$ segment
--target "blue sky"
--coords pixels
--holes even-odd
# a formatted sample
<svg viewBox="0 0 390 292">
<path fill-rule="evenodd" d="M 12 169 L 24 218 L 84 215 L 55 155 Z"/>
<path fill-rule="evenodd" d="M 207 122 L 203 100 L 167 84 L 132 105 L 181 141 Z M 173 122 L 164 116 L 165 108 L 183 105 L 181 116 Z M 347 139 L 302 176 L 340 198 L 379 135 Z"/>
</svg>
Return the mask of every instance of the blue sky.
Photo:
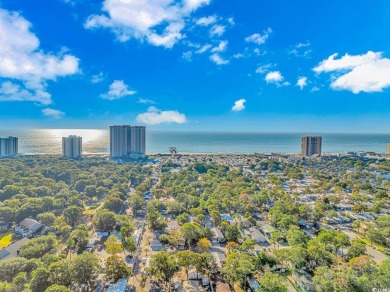
<svg viewBox="0 0 390 292">
<path fill-rule="evenodd" d="M 389 132 L 390 116 L 390 2 L 386 0 L 368 1 L 358 0 L 302 1 L 222 0 L 113 0 L 98 1 L 76 0 L 2 0 L 0 4 L 0 117 L 1 127 L 62 128 L 104 128 L 111 124 L 146 124 L 150 129 L 163 130 L 268 131 Z"/>
</svg>

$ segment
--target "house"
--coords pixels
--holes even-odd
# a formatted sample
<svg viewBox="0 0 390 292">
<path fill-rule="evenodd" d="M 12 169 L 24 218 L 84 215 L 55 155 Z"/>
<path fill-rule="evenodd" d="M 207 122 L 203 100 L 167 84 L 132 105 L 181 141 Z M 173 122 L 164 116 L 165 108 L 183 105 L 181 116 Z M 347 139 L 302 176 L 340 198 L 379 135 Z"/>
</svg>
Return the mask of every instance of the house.
<svg viewBox="0 0 390 292">
<path fill-rule="evenodd" d="M 177 230 L 176 231 L 180 229 L 180 226 L 176 220 L 171 220 L 167 222 L 167 228 L 169 231 L 173 230 Z"/>
<path fill-rule="evenodd" d="M 149 201 L 151 198 L 151 194 L 152 193 L 148 192 L 144 194 L 144 199 L 145 201 Z"/>
<path fill-rule="evenodd" d="M 303 272 L 293 272 L 292 275 L 292 277 L 296 285 L 300 287 L 304 292 L 310 292 L 315 291 L 315 286 L 311 278 L 307 273 Z"/>
<path fill-rule="evenodd" d="M 193 269 L 189 271 L 188 274 L 188 280 L 200 280 L 202 279 L 202 275 L 200 273 L 196 273 L 198 272 L 194 269 Z"/>
<path fill-rule="evenodd" d="M 221 243 L 225 242 L 225 238 L 222 232 L 219 228 L 215 227 L 210 229 L 213 233 L 213 235 L 212 242 L 215 243 Z"/>
<path fill-rule="evenodd" d="M 29 239 L 25 237 L 21 239 L 12 244 L 6 248 L 0 250 L 0 261 L 12 258 L 18 256 L 21 245 L 29 240 Z"/>
<path fill-rule="evenodd" d="M 270 241 L 272 232 L 277 231 L 275 230 L 277 229 L 272 226 L 268 224 L 266 224 L 261 227 L 261 228 L 264 235 L 265 235 Z"/>
<path fill-rule="evenodd" d="M 241 217 L 235 219 L 235 222 L 241 226 L 243 228 L 247 228 L 251 227 L 252 224 L 251 223 L 248 219 L 242 216 L 239 216 Z"/>
<path fill-rule="evenodd" d="M 20 223 L 15 226 L 15 233 L 20 235 L 24 237 L 32 237 L 40 233 L 41 229 L 45 226 L 44 225 L 35 220 L 30 218 L 26 218 Z"/>
<path fill-rule="evenodd" d="M 154 239 L 149 241 L 150 247 L 152 251 L 160 251 L 164 249 L 164 245 L 157 239 Z"/>
<path fill-rule="evenodd" d="M 6 231 L 9 227 L 9 223 L 7 222 L 0 222 L 0 232 L 2 232 Z"/>
<path fill-rule="evenodd" d="M 258 244 L 262 244 L 266 242 L 266 238 L 265 237 L 257 228 L 252 227 L 250 228 L 249 229 L 249 234 L 251 239 L 256 240 L 256 241 Z"/>
</svg>

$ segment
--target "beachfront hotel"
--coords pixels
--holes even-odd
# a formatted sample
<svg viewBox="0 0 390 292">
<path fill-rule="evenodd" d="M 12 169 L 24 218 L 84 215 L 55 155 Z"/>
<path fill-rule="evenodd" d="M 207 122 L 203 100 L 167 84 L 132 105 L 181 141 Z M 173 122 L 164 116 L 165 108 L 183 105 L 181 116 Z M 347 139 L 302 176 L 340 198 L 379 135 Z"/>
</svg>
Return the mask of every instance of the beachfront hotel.
<svg viewBox="0 0 390 292">
<path fill-rule="evenodd" d="M 119 126 L 110 126 L 110 155 L 112 158 L 129 157 L 141 157 L 145 155 L 146 141 L 146 137 L 145 133 L 146 128 L 143 126 L 139 126 L 121 125 Z"/>
<path fill-rule="evenodd" d="M 386 156 L 389 157 L 390 157 L 390 143 L 387 143 L 386 152 Z"/>
<path fill-rule="evenodd" d="M 18 154 L 18 139 L 19 138 L 10 136 L 11 137 L 5 138 L 0 138 L 0 157 L 7 157 L 12 156 Z"/>
<path fill-rule="evenodd" d="M 62 153 L 63 157 L 71 158 L 74 159 L 78 159 L 82 158 L 82 137 L 77 136 L 73 135 L 68 136 L 70 137 L 63 137 L 62 140 Z"/>
<path fill-rule="evenodd" d="M 301 140 L 301 155 L 305 157 L 309 157 L 313 155 L 321 155 L 322 147 L 322 137 L 318 136 L 303 136 Z"/>
</svg>

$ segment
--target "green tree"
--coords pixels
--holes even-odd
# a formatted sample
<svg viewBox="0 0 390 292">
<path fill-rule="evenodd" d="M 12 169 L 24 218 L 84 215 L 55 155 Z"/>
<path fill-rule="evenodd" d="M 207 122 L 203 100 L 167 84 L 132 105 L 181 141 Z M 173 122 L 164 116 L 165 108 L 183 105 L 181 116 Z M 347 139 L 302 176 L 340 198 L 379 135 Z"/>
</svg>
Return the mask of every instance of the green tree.
<svg viewBox="0 0 390 292">
<path fill-rule="evenodd" d="M 181 251 L 176 254 L 178 264 L 186 269 L 187 277 L 188 279 L 188 274 L 190 269 L 195 265 L 195 261 L 194 260 L 196 255 L 193 251 L 189 250 L 183 250 L 185 251 Z"/>
<path fill-rule="evenodd" d="M 72 267 L 71 262 L 65 259 L 60 260 L 60 261 L 52 263 L 49 267 L 49 279 L 50 283 L 52 283 L 65 286 L 69 286 L 72 282 Z"/>
<path fill-rule="evenodd" d="M 291 246 L 295 246 L 299 245 L 305 247 L 306 247 L 308 239 L 308 237 L 305 233 L 305 232 L 299 229 L 299 227 L 295 226 L 291 226 L 289 230 L 287 232 L 286 237 L 288 242 Z"/>
<path fill-rule="evenodd" d="M 186 240 L 189 245 L 193 242 L 196 241 L 201 238 L 202 232 L 202 231 L 199 224 L 194 222 L 192 223 L 186 223 L 181 226 L 180 230 L 183 235 L 185 240 Z"/>
<path fill-rule="evenodd" d="M 119 257 L 115 255 L 111 255 L 111 256 L 107 258 L 105 265 L 105 275 L 106 279 L 112 279 L 116 281 L 118 279 L 127 277 L 130 275 L 131 271 L 127 266 L 125 262 Z"/>
<path fill-rule="evenodd" d="M 322 267 L 318 267 L 315 271 L 314 278 L 313 276 L 313 281 L 315 285 L 317 291 L 322 292 L 334 292 L 334 283 L 336 279 L 336 272 L 329 268 L 330 267 L 323 266 Z"/>
<path fill-rule="evenodd" d="M 102 210 L 102 211 L 97 212 L 94 218 L 94 225 L 96 229 L 96 230 L 105 231 L 112 231 L 114 228 L 116 224 L 115 215 L 115 213 L 106 210 Z"/>
<path fill-rule="evenodd" d="M 73 275 L 73 280 L 80 285 L 83 284 L 87 284 L 89 287 L 91 283 L 97 277 L 99 270 L 99 263 L 98 258 L 96 255 L 86 252 L 77 256 L 73 261 L 72 267 Z"/>
<path fill-rule="evenodd" d="M 37 218 L 41 223 L 51 227 L 52 225 L 53 227 L 56 217 L 52 212 L 45 212 L 43 213 L 38 214 Z"/>
<path fill-rule="evenodd" d="M 130 254 L 134 254 L 134 253 L 137 249 L 137 245 L 133 237 L 130 237 L 128 238 L 122 242 L 122 246 L 123 250 L 124 250 L 130 253 Z"/>
<path fill-rule="evenodd" d="M 240 239 L 241 234 L 239 229 L 237 225 L 236 224 L 232 224 L 227 227 L 227 228 L 224 235 L 228 242 L 229 241 L 238 242 L 239 237 Z"/>
<path fill-rule="evenodd" d="M 32 276 L 30 283 L 30 289 L 34 292 L 43 292 L 50 286 L 49 277 L 49 272 L 46 268 L 42 267 L 39 268 L 33 271 Z"/>
<path fill-rule="evenodd" d="M 245 251 L 253 251 L 256 244 L 256 241 L 252 239 L 247 238 L 247 239 L 244 240 L 241 245 L 241 249 Z"/>
<path fill-rule="evenodd" d="M 120 240 L 113 234 L 111 234 L 107 239 L 105 242 L 106 250 L 107 253 L 112 254 L 116 254 L 122 251 L 122 244 Z"/>
<path fill-rule="evenodd" d="M 63 211 L 63 215 L 65 219 L 66 222 L 71 226 L 75 227 L 80 220 L 83 212 L 83 209 L 80 207 L 74 206 L 69 206 Z"/>
<path fill-rule="evenodd" d="M 263 274 L 264 275 L 260 277 L 259 282 L 262 288 L 261 291 L 270 292 L 287 292 L 287 287 L 285 283 L 284 282 L 282 277 L 278 275 L 268 271 Z"/>
<path fill-rule="evenodd" d="M 72 290 L 71 290 L 65 286 L 61 285 L 53 284 L 55 285 L 52 285 L 45 290 L 45 292 L 72 292 Z"/>
<path fill-rule="evenodd" d="M 163 281 L 167 284 L 169 285 L 169 283 L 175 272 L 178 270 L 176 264 L 175 257 L 171 254 L 167 252 L 163 251 L 156 253 L 152 258 L 150 262 L 150 267 L 149 271 L 151 275 Z"/>
</svg>

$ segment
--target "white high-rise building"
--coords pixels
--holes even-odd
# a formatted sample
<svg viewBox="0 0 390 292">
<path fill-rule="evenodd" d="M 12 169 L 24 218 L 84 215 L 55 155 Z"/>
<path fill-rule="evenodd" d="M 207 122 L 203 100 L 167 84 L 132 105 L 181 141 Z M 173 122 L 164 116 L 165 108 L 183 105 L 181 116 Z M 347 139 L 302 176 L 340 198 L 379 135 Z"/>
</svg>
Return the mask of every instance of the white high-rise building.
<svg viewBox="0 0 390 292">
<path fill-rule="evenodd" d="M 110 126 L 110 156 L 113 158 L 135 156 L 145 155 L 146 149 L 146 137 L 145 132 L 146 128 L 143 126 L 139 126 L 122 125 L 118 126 Z"/>
<path fill-rule="evenodd" d="M 390 143 L 387 143 L 386 152 L 387 157 L 390 157 Z"/>
<path fill-rule="evenodd" d="M 77 136 L 73 135 L 68 136 L 70 137 L 63 137 L 62 140 L 62 153 L 63 157 L 73 158 L 74 159 L 78 159 L 82 158 L 82 137 Z"/>
<path fill-rule="evenodd" d="M 11 137 L 5 138 L 0 138 L 0 157 L 7 157 L 12 156 L 18 154 L 18 139 L 19 138 L 10 136 Z"/>
</svg>

